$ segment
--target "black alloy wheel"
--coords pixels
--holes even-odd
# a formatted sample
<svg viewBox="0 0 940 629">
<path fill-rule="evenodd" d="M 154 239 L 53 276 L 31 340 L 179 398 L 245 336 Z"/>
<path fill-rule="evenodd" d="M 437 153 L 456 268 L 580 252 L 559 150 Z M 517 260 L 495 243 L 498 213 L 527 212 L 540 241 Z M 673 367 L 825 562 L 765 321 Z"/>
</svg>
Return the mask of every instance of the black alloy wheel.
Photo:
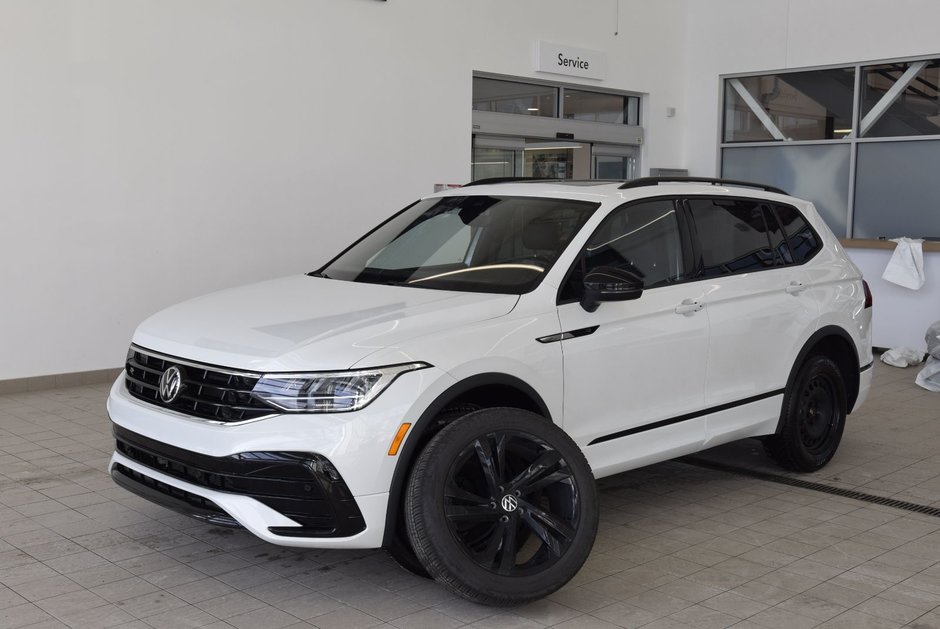
<svg viewBox="0 0 940 629">
<path fill-rule="evenodd" d="M 844 430 L 847 411 L 847 404 L 844 379 L 839 367 L 827 356 L 815 355 L 807 359 L 798 372 L 791 388 L 785 393 L 778 433 L 764 439 L 765 448 L 769 455 L 785 468 L 799 472 L 811 472 L 822 468 L 835 454 Z"/>
<path fill-rule="evenodd" d="M 812 455 L 818 455 L 824 453 L 831 435 L 838 425 L 838 417 L 836 399 L 836 387 L 829 373 L 817 373 L 806 385 L 802 391 L 797 410 L 800 439 L 806 451 Z"/>
<path fill-rule="evenodd" d="M 597 524 L 597 508 L 593 478 L 581 451 L 562 430 L 542 417 L 517 409 L 501 408 L 476 411 L 459 419 L 437 434 L 420 456 L 412 473 L 405 501 L 406 524 L 414 550 L 430 575 L 459 595 L 478 602 L 501 605 L 517 604 L 547 595 L 567 582 L 583 564 L 593 543 Z"/>
<path fill-rule="evenodd" d="M 444 512 L 450 530 L 470 557 L 483 568 L 504 576 L 514 576 L 548 568 L 563 556 L 573 542 L 580 518 L 580 497 L 572 472 L 559 451 L 533 435 L 512 431 L 502 430 L 481 435 L 461 451 L 447 473 L 444 497 Z"/>
</svg>

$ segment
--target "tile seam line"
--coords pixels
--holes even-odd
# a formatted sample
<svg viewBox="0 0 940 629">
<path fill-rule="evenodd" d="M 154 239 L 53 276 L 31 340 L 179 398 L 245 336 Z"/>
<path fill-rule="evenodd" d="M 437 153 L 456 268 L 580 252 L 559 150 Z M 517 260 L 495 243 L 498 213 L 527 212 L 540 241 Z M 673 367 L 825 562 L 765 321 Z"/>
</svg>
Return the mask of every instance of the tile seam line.
<svg viewBox="0 0 940 629">
<path fill-rule="evenodd" d="M 688 456 L 677 459 L 679 462 L 694 466 L 756 479 L 853 499 L 868 503 L 891 507 L 902 510 L 940 518 L 940 508 L 866 493 L 786 476 L 753 470 L 733 465 L 709 461 L 695 456 Z"/>
</svg>

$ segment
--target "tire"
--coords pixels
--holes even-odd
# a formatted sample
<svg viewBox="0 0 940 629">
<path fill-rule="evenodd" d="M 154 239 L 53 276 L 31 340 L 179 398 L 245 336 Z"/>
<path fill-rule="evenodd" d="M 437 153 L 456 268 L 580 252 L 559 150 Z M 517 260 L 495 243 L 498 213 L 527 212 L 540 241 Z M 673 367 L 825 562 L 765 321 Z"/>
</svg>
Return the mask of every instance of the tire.
<svg viewBox="0 0 940 629">
<path fill-rule="evenodd" d="M 405 570 L 417 576 L 424 578 L 431 578 L 420 561 L 416 556 L 407 533 L 405 521 L 402 509 L 398 509 L 398 518 L 396 523 L 395 534 L 391 542 L 385 549 L 390 556 Z M 479 406 L 469 403 L 456 404 L 446 408 L 435 417 L 435 422 L 440 426 L 446 425 L 468 413 L 478 410 Z"/>
<path fill-rule="evenodd" d="M 418 457 L 409 479 L 404 504 L 406 529 L 415 554 L 432 577 L 455 594 L 478 603 L 506 606 L 519 604 L 541 598 L 560 588 L 578 572 L 589 554 L 597 532 L 598 510 L 594 480 L 589 466 L 578 446 L 559 428 L 541 416 L 516 408 L 489 408 L 466 414 L 438 432 Z"/>
<path fill-rule="evenodd" d="M 813 472 L 825 466 L 834 455 L 841 440 L 845 425 L 847 410 L 845 383 L 841 372 L 835 362 L 826 356 L 816 355 L 810 357 L 801 367 L 791 387 L 785 394 L 778 434 L 765 438 L 764 443 L 766 452 L 782 466 L 795 472 Z"/>
<path fill-rule="evenodd" d="M 385 550 L 402 568 L 417 576 L 425 578 L 430 578 L 430 576 L 415 554 L 407 537 L 404 522 L 399 522 L 395 537 Z"/>
</svg>

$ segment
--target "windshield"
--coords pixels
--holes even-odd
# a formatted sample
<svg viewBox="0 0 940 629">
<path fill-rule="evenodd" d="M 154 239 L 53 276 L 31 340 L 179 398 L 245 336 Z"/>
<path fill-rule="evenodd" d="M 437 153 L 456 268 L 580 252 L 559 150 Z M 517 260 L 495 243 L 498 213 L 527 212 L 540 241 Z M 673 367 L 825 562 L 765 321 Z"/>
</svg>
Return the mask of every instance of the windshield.
<svg viewBox="0 0 940 629">
<path fill-rule="evenodd" d="M 519 294 L 532 291 L 594 210 L 599 204 L 572 200 L 527 197 L 458 196 L 422 200 L 396 215 L 363 238 L 314 275 L 343 280 L 449 290 Z"/>
</svg>

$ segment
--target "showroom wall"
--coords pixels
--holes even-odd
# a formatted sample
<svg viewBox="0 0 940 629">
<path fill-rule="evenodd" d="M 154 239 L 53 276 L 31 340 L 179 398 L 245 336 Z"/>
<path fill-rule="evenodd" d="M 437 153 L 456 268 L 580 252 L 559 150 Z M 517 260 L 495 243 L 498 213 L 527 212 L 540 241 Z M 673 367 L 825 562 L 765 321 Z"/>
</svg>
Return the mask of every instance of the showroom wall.
<svg viewBox="0 0 940 629">
<path fill-rule="evenodd" d="M 689 2 L 686 25 L 688 50 L 687 101 L 683 109 L 687 112 L 688 167 L 693 174 L 711 176 L 718 172 L 720 74 L 756 72 L 940 53 L 936 24 L 940 21 L 940 4 L 933 0 L 756 0 L 709 0 L 705 2 Z"/>
<path fill-rule="evenodd" d="M 153 311 L 198 294 L 256 280 L 313 269 L 373 223 L 441 183 L 460 183 L 469 180 L 471 77 L 473 70 L 533 77 L 532 46 L 538 39 L 606 52 L 610 64 L 607 81 L 563 80 L 647 93 L 643 168 L 686 166 L 687 80 L 686 1 L 598 0 L 576 4 L 559 0 L 316 0 L 26 0 L 0 3 L 0 154 L 0 380 L 118 367 L 136 323 Z M 694 9 L 696 17 L 718 23 L 706 11 Z M 666 107 L 677 107 L 678 115 L 666 118 Z"/>
<path fill-rule="evenodd" d="M 772 72 L 776 70 L 940 54 L 936 25 L 940 20 L 940 4 L 933 0 L 725 0 L 688 3 L 687 27 L 689 54 L 686 105 L 688 167 L 693 174 L 712 176 L 718 173 L 719 107 L 722 74 L 749 72 Z M 925 349 L 924 333 L 928 325 L 940 316 L 937 305 L 940 298 L 940 283 L 936 276 L 940 254 L 926 253 L 927 283 L 916 293 L 879 279 L 892 251 L 850 248 L 849 255 L 867 277 L 874 295 L 873 340 L 876 347 L 906 346 Z M 937 211 L 928 205 L 922 211 Z"/>
</svg>

